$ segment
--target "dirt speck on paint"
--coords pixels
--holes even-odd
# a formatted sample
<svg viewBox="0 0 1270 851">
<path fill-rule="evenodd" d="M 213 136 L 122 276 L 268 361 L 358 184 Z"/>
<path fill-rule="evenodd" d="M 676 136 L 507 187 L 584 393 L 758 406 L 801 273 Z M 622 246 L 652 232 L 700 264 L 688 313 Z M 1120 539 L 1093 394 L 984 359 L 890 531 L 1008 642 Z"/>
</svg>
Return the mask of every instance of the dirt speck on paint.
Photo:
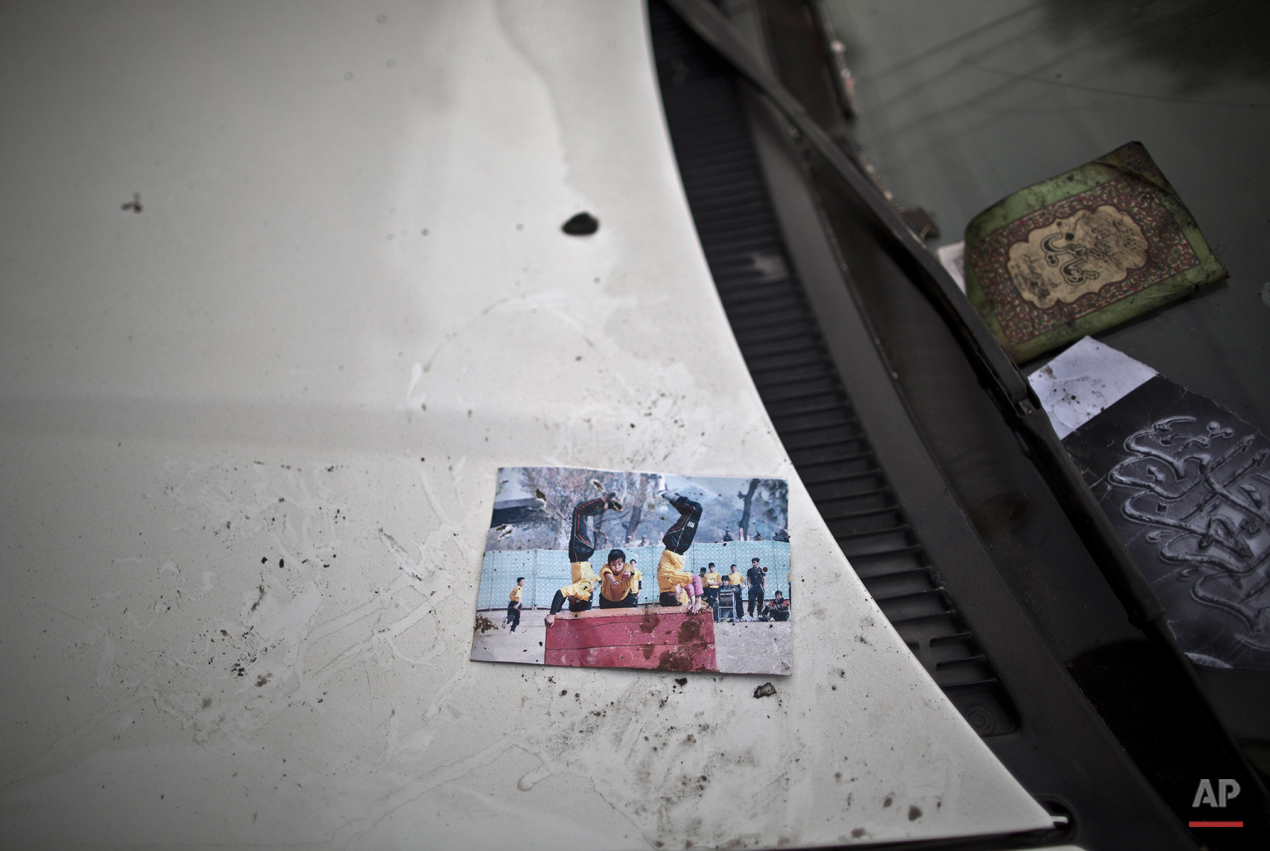
<svg viewBox="0 0 1270 851">
<path fill-rule="evenodd" d="M 864 828 L 856 828 L 851 831 L 851 836 L 854 838 L 861 838 L 866 832 Z"/>
<path fill-rule="evenodd" d="M 690 671 L 694 669 L 693 655 L 686 649 L 680 647 L 663 653 L 659 659 L 658 670 L 681 672 Z"/>
<path fill-rule="evenodd" d="M 497 626 L 487 617 L 478 614 L 475 621 L 475 625 L 474 630 L 483 633 L 498 629 Z"/>
<path fill-rule="evenodd" d="M 774 696 L 777 692 L 775 688 L 771 682 L 767 682 L 757 687 L 754 692 L 754 696 L 756 699 L 770 696 Z"/>
<path fill-rule="evenodd" d="M 642 633 L 651 634 L 660 623 L 660 617 L 655 614 L 647 607 L 639 628 Z"/>
<path fill-rule="evenodd" d="M 922 810 L 918 807 L 914 805 L 911 805 L 908 810 L 908 821 L 914 821 L 922 816 Z"/>
<path fill-rule="evenodd" d="M 565 234 L 573 236 L 587 236 L 596 233 L 599 227 L 599 221 L 594 216 L 587 212 L 582 212 L 573 216 L 562 225 L 561 229 Z"/>
</svg>

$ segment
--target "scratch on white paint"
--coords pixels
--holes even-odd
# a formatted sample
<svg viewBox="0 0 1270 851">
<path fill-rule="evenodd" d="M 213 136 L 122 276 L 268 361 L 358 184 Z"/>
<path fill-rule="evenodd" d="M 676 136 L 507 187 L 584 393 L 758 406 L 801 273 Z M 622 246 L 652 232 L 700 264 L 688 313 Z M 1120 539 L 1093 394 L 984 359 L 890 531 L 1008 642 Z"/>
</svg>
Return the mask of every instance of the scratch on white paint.
<svg viewBox="0 0 1270 851">
<path fill-rule="evenodd" d="M 453 465 L 451 472 L 451 481 L 460 510 L 465 508 L 460 485 L 462 478 L 462 472 L 466 464 L 467 456 L 463 455 Z"/>
<path fill-rule="evenodd" d="M 407 606 L 407 614 L 386 626 L 376 626 L 359 641 L 347 647 L 316 672 L 305 671 L 303 665 L 298 666 L 304 687 L 311 691 L 343 670 L 367 657 L 377 646 L 384 645 L 396 657 L 409 664 L 419 666 L 429 663 L 448 648 L 440 639 L 441 623 L 435 612 L 436 606 L 451 596 L 453 591 L 446 587 L 445 574 L 426 568 L 427 547 L 417 544 L 420 558 L 416 561 L 387 533 L 380 529 L 380 538 L 403 572 L 386 590 L 360 606 L 322 624 L 308 634 L 308 643 L 346 630 L 374 615 L 379 615 L 397 603 L 400 592 L 411 589 L 425 598 L 423 603 L 412 607 Z M 414 657 L 403 651 L 395 640 L 430 615 L 433 620 L 438 640 L 433 641 L 429 652 L 419 657 Z"/>
<path fill-rule="evenodd" d="M 384 748 L 375 764 L 377 768 L 382 766 L 388 762 L 397 750 L 397 742 L 400 723 L 394 708 L 390 715 Z"/>
<path fill-rule="evenodd" d="M 591 348 L 596 348 L 594 341 L 586 334 L 586 327 L 576 318 L 577 304 L 570 293 L 554 290 L 548 290 L 542 292 L 527 294 L 521 297 L 505 300 L 488 310 L 491 313 L 524 313 L 539 310 L 555 318 L 572 330 Z M 609 313 L 617 309 L 619 299 L 612 299 L 613 303 L 605 313 Z"/>
<path fill-rule="evenodd" d="M 96 674 L 95 681 L 99 687 L 105 687 L 110 678 L 110 672 L 113 666 L 115 657 L 115 644 L 113 639 L 108 632 L 104 636 L 102 656 Z"/>
<path fill-rule="evenodd" d="M 375 803 L 379 805 L 374 814 L 361 819 L 351 820 L 340 827 L 335 833 L 332 844 L 338 847 L 349 847 L 357 837 L 368 832 L 385 817 L 436 788 L 452 783 L 480 767 L 494 763 L 514 740 L 512 736 L 503 736 L 479 752 L 467 758 L 439 768 L 424 778 L 420 778 L 397 789 Z"/>
<path fill-rule="evenodd" d="M 117 707 L 107 706 L 94 712 L 84 721 L 76 725 L 68 732 L 57 738 L 37 756 L 12 771 L 0 779 L 0 788 L 8 788 L 64 758 L 71 746 L 90 733 L 97 731 L 110 715 L 117 711 Z"/>
<path fill-rule="evenodd" d="M 390 601 L 386 595 L 377 595 L 358 607 L 323 623 L 308 632 L 308 640 L 312 642 L 343 630 L 360 620 L 386 607 Z"/>
<path fill-rule="evenodd" d="M 545 759 L 539 767 L 528 772 L 519 778 L 517 782 L 517 788 L 521 791 L 526 792 L 531 790 L 537 783 L 546 778 L 555 774 L 555 771 L 548 765 Z"/>
<path fill-rule="evenodd" d="M 424 372 L 423 365 L 417 361 L 412 364 L 411 371 L 411 376 L 405 399 L 405 407 L 409 410 L 422 407 L 426 401 L 427 396 L 427 392 L 421 392 L 419 396 L 415 397 L 415 391 L 422 379 Z"/>
<path fill-rule="evenodd" d="M 421 656 L 414 657 L 409 655 L 400 649 L 394 640 L 398 631 L 394 628 L 391 635 L 385 636 L 382 639 L 396 657 L 413 666 L 424 666 L 448 649 L 442 642 L 435 642 L 429 652 Z M 434 614 L 428 606 L 421 606 L 415 611 L 421 614 Z M 399 631 L 403 631 L 414 624 L 413 623 L 404 627 Z"/>
<path fill-rule="evenodd" d="M 446 526 L 452 525 L 449 515 L 443 508 L 433 492 L 430 482 L 425 472 L 421 470 L 419 473 L 421 481 L 425 494 L 434 513 L 442 522 Z"/>
<path fill-rule="evenodd" d="M 404 742 L 400 743 L 393 753 L 392 758 L 402 757 L 412 760 L 417 760 L 424 755 L 435 739 L 435 732 L 425 728 L 417 731 L 410 735 Z"/>
<path fill-rule="evenodd" d="M 342 542 L 337 525 L 348 512 L 327 482 L 336 472 L 332 465 L 233 462 L 214 464 L 167 464 L 164 469 L 178 476 L 165 492 L 198 520 L 185 528 L 201 531 L 234 553 L 244 549 L 272 554 L 249 591 L 217 588 L 217 571 L 201 570 L 198 589 L 182 585 L 183 569 L 175 559 L 164 559 L 157 573 L 166 580 L 163 588 L 133 588 L 119 617 L 127 625 L 119 636 L 100 628 L 91 640 L 104 640 L 96 678 L 99 685 L 115 690 L 114 710 L 137 700 L 150 701 L 186 728 L 193 727 L 195 741 L 203 742 L 222 727 L 255 730 L 297 699 L 312 703 L 317 699 L 305 690 L 302 649 L 310 640 L 309 628 L 322 610 L 328 577 L 325 566 Z M 155 634 L 171 650 L 157 659 L 145 652 L 139 633 Z M 354 658 L 363 658 L 383 642 L 352 642 Z M 153 612 L 147 623 L 137 619 L 137 609 Z M 201 600 L 199 618 L 188 608 Z"/>
<path fill-rule="evenodd" d="M 282 589 L 274 589 L 268 583 L 260 605 L 246 620 L 247 625 L 256 627 L 256 632 L 265 642 L 285 637 L 292 654 L 300 642 L 308 624 L 317 613 L 321 605 L 322 593 L 316 582 L 305 582 L 297 587 Z"/>
<path fill-rule="evenodd" d="M 435 718 L 445 705 L 450 695 L 462 680 L 466 672 L 461 666 L 435 694 L 431 703 L 423 716 L 425 720 Z"/>
<path fill-rule="evenodd" d="M 627 812 L 622 809 L 619 804 L 607 790 L 607 784 L 603 782 L 603 778 L 599 778 L 597 783 L 597 777 L 587 777 L 593 792 L 610 806 L 612 810 L 622 816 L 636 833 L 644 838 L 650 848 L 656 848 L 655 841 L 646 836 L 644 828 Z"/>
</svg>

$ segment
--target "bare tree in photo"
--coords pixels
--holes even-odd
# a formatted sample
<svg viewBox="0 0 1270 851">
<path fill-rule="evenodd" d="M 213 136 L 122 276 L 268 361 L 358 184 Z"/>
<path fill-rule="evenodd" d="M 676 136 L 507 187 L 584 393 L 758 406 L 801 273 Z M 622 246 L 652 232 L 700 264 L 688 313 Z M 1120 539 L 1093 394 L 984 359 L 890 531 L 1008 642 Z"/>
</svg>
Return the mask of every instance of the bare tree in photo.
<svg viewBox="0 0 1270 851">
<path fill-rule="evenodd" d="M 643 510 L 643 504 L 641 500 L 634 500 L 626 524 L 626 528 L 625 543 L 629 545 L 635 543 L 635 533 L 639 525 Z"/>
<path fill-rule="evenodd" d="M 737 497 L 742 500 L 743 505 L 743 509 L 739 525 L 745 537 L 749 536 L 749 526 L 751 514 L 751 507 L 752 501 L 760 483 L 760 479 L 751 479 L 747 493 L 742 493 L 738 492 Z"/>
<path fill-rule="evenodd" d="M 496 548 L 563 548 L 567 545 L 573 510 L 579 502 L 614 494 L 622 509 L 605 511 L 592 520 L 597 547 L 633 547 L 657 542 L 674 518 L 668 504 L 657 496 L 667 488 L 665 477 L 656 474 L 541 467 L 518 468 L 521 488 L 536 498 L 537 525 L 490 531 L 489 546 Z M 704 505 L 701 533 L 705 539 L 722 540 L 726 532 L 739 541 L 752 540 L 759 531 L 766 538 L 787 537 L 787 487 L 781 479 L 736 479 L 719 494 L 687 483 L 686 495 Z"/>
<path fill-rule="evenodd" d="M 568 468 L 522 468 L 523 485 L 543 503 L 543 508 L 556 522 L 555 549 L 567 546 L 573 509 L 579 502 L 613 493 L 624 508 L 620 511 L 607 511 L 595 519 L 595 541 L 602 546 L 613 544 L 620 546 L 631 540 L 646 511 L 653 503 L 659 477 L 633 472 L 614 472 L 579 470 Z"/>
<path fill-rule="evenodd" d="M 522 469 L 524 487 L 540 501 L 543 511 L 555 521 L 554 549 L 564 549 L 567 545 L 573 508 L 581 500 L 588 497 L 592 487 L 589 482 L 589 471 L 573 468 L 550 468 L 528 467 Z"/>
<path fill-rule="evenodd" d="M 786 538 L 788 521 L 787 512 L 788 486 L 784 480 L 774 479 L 763 479 L 751 505 L 751 514 L 757 531 L 760 521 L 767 526 L 766 536 L 771 539 L 778 539 L 778 534 L 783 533 Z"/>
</svg>

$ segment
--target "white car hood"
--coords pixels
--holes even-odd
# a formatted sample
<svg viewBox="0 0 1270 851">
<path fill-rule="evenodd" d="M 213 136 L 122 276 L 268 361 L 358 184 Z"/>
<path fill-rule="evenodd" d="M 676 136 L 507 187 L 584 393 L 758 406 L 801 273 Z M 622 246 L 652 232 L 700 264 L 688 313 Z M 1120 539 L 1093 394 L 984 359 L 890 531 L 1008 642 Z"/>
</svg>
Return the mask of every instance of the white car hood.
<svg viewBox="0 0 1270 851">
<path fill-rule="evenodd" d="M 1051 821 L 982 743 L 902 644 L 841 555 L 775 435 L 731 335 L 693 229 L 661 113 L 641 2 L 614 3 L 242 4 L 8 5 L 0 17 L 4 210 L 0 210 L 0 377 L 4 648 L 3 844 L 525 848 L 810 845 L 1047 829 Z M 692 676 L 486 664 L 469 661 L 476 585 L 498 466 L 536 464 L 788 477 L 798 612 L 792 677 L 775 679 L 776 696 L 755 699 L 762 677 Z M 582 209 L 601 221 L 595 236 L 567 237 L 559 225 Z"/>
</svg>

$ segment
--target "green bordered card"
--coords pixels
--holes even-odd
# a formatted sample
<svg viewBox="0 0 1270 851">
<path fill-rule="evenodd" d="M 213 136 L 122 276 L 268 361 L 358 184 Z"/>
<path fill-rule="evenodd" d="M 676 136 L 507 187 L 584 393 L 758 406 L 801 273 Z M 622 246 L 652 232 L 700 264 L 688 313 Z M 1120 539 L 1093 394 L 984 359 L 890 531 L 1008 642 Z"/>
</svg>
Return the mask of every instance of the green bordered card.
<svg viewBox="0 0 1270 851">
<path fill-rule="evenodd" d="M 1227 276 L 1226 269 L 1214 256 L 1189 211 L 1140 143 L 1133 142 L 1077 169 L 1012 194 L 971 220 L 965 232 L 965 275 L 967 296 L 1018 364 L 1054 348 L 1115 325 Z"/>
</svg>

